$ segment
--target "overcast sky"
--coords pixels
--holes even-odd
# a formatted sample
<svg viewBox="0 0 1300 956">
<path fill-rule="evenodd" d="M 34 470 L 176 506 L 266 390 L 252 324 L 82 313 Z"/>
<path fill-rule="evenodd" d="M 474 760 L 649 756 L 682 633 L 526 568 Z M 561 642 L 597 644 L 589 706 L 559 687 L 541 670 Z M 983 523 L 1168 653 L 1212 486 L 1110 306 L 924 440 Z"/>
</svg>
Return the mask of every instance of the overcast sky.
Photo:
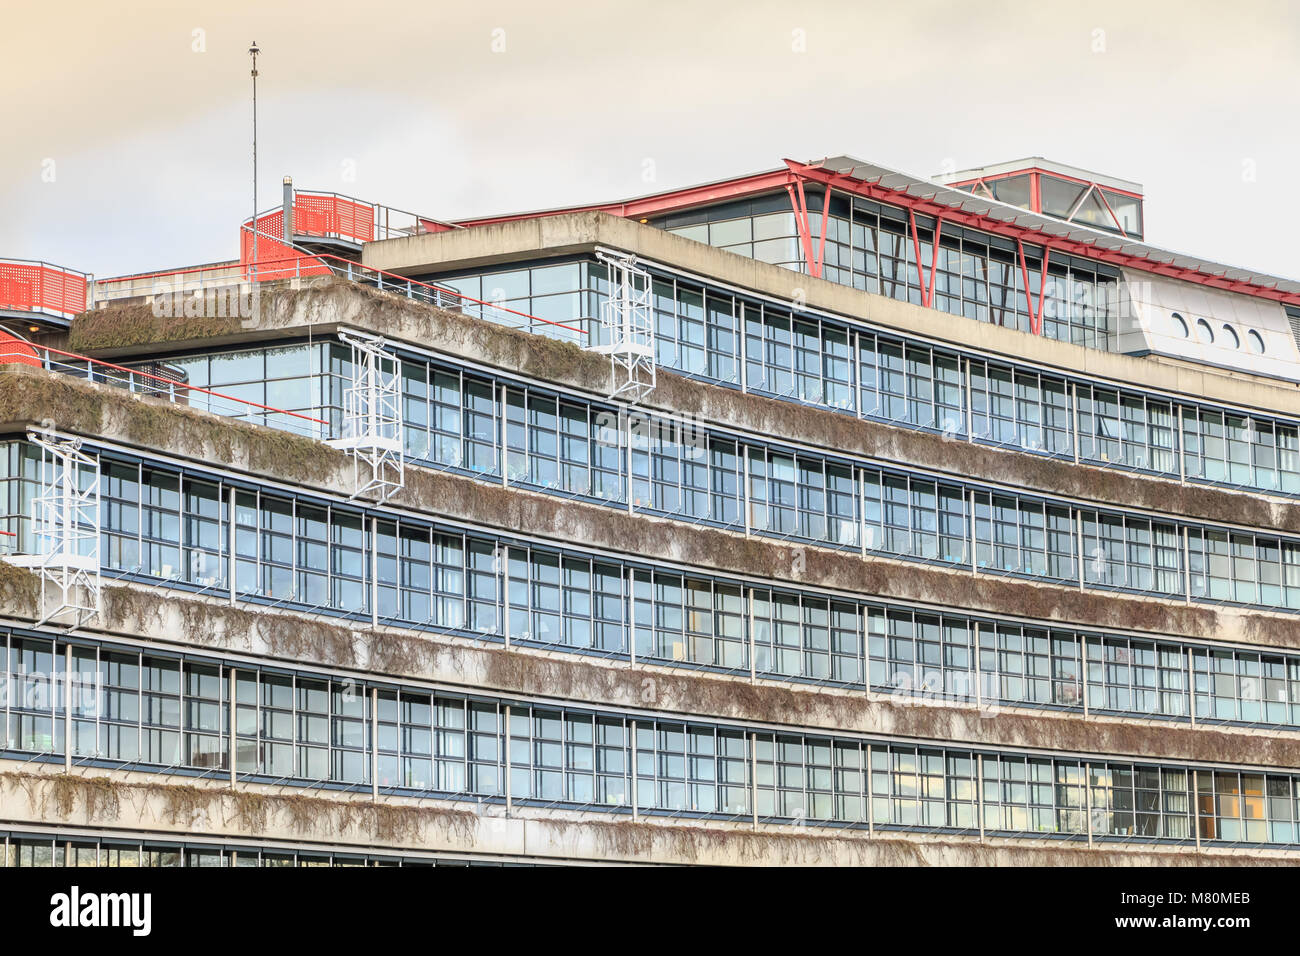
<svg viewBox="0 0 1300 956">
<path fill-rule="evenodd" d="M 286 172 L 303 188 L 334 190 L 442 219 L 617 199 L 775 167 L 782 159 L 847 154 L 920 175 L 1035 155 L 1140 182 L 1145 186 L 1148 242 L 1286 277 L 1300 277 L 1300 191 L 1294 186 L 1300 159 L 1300 4 L 1285 2 L 944 2 L 659 0 L 634 4 L 479 0 L 471 3 L 323 0 L 301 5 L 258 0 L 8 3 L 1 38 L 0 256 L 44 259 L 104 276 L 225 259 L 236 256 L 238 223 L 252 211 L 248 44 L 259 43 L 260 206 L 275 206 Z"/>
</svg>

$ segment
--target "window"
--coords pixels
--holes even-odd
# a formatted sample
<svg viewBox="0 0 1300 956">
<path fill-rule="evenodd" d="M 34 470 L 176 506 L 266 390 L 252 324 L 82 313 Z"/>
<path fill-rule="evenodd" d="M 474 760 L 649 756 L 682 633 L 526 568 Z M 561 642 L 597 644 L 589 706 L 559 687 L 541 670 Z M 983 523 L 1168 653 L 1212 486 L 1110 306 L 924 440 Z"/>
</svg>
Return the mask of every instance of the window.
<svg viewBox="0 0 1300 956">
<path fill-rule="evenodd" d="M 1182 315 L 1178 313 L 1172 313 L 1171 317 L 1174 334 L 1181 338 L 1188 338 L 1190 334 L 1188 324 Z"/>
<path fill-rule="evenodd" d="M 1258 331 L 1251 329 L 1248 333 L 1247 337 L 1250 349 L 1254 354 L 1264 354 L 1265 350 L 1265 345 L 1262 337 Z"/>
<path fill-rule="evenodd" d="M 1209 323 L 1206 319 L 1202 318 L 1197 320 L 1196 325 L 1197 340 L 1206 345 L 1213 344 L 1214 340 L 1214 333 Z"/>
<path fill-rule="evenodd" d="M 432 697 L 426 694 L 403 692 L 400 697 L 400 750 L 401 756 L 399 786 L 413 789 L 433 789 L 432 764 L 433 747 L 432 724 Z"/>
<path fill-rule="evenodd" d="M 226 577 L 222 549 L 222 520 L 225 516 L 218 485 L 187 479 L 183 483 L 185 496 L 184 513 L 185 579 L 190 583 L 206 587 L 224 586 Z"/>
<path fill-rule="evenodd" d="M 181 692 L 180 661 L 172 659 L 145 657 L 142 663 L 141 725 L 143 729 L 143 752 L 140 758 L 147 762 L 169 766 L 184 763 L 181 751 L 180 727 L 181 723 Z"/>
<path fill-rule="evenodd" d="M 142 486 L 141 532 L 143 543 L 143 573 L 171 580 L 178 580 L 182 575 L 180 556 L 180 507 L 179 482 L 176 476 L 157 471 L 146 471 Z"/>
<path fill-rule="evenodd" d="M 226 708 L 229 680 L 221 667 L 186 663 L 185 669 L 186 761 L 190 766 L 208 769 L 219 769 L 228 767 L 228 749 L 225 743 L 223 716 Z"/>
</svg>

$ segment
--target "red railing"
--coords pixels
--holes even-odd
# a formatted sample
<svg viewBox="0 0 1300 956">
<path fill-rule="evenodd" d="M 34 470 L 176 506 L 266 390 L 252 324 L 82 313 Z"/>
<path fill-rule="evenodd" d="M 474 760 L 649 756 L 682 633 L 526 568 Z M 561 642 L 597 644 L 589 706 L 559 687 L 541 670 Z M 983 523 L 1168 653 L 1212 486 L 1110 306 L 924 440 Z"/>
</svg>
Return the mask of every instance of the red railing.
<svg viewBox="0 0 1300 956">
<path fill-rule="evenodd" d="M 385 291 L 391 291 L 444 308 L 459 311 L 515 328 L 527 328 L 533 332 L 537 326 L 548 326 L 584 335 L 588 334 L 586 330 L 578 326 L 546 319 L 444 288 L 326 254 L 307 258 L 325 262 L 334 274 Z"/>
<path fill-rule="evenodd" d="M 37 367 L 45 367 L 40 355 L 32 344 L 0 328 L 0 363 L 19 364 Z"/>
<path fill-rule="evenodd" d="M 84 273 L 43 262 L 14 259 L 0 259 L 0 309 L 49 313 L 68 318 L 86 310 L 89 276 Z"/>
<path fill-rule="evenodd" d="M 241 230 L 241 263 L 244 277 L 261 281 L 329 274 L 332 270 L 315 256 L 300 252 L 291 245 L 276 237 L 282 235 L 283 211 L 277 211 L 259 218 L 256 233 L 256 258 L 254 254 L 254 230 L 246 224 Z"/>
<path fill-rule="evenodd" d="M 276 237 L 283 236 L 283 210 L 278 210 L 260 215 L 255 221 L 245 221 L 240 230 L 240 263 L 246 265 L 254 260 L 267 258 L 262 249 L 265 247 L 271 256 L 276 258 L 293 253 L 292 248 Z M 257 241 L 257 255 L 253 255 L 255 233 Z"/>
<path fill-rule="evenodd" d="M 293 236 L 341 240 L 356 243 L 371 242 L 374 237 L 374 208 L 366 204 L 331 194 L 322 195 L 299 193 L 293 198 Z M 240 232 L 240 261 L 246 265 L 257 259 L 260 263 L 295 255 L 295 248 L 284 240 L 284 212 L 282 208 L 259 215 L 254 222 L 245 221 Z"/>
<path fill-rule="evenodd" d="M 259 234 L 259 255 L 264 242 L 288 251 L 288 255 L 260 258 L 258 262 L 244 262 L 239 267 L 250 282 L 263 282 L 330 274 L 384 291 L 390 291 L 443 308 L 457 311 L 510 327 L 539 331 L 547 327 L 564 330 L 580 335 L 588 335 L 587 331 L 579 326 L 546 319 L 434 285 L 364 265 L 335 255 L 302 253 Z M 170 292 L 175 289 L 208 288 L 238 285 L 242 279 L 225 275 L 202 281 L 202 273 L 214 271 L 212 266 L 108 278 L 99 281 L 101 300 L 113 298 L 111 284 L 129 280 L 133 285 L 153 279 L 159 292 Z M 186 287 L 185 276 L 200 275 L 200 286 Z M 152 294 L 132 289 L 131 296 Z M 245 237 L 251 247 L 251 235 L 245 226 Z"/>
<path fill-rule="evenodd" d="M 299 190 L 294 193 L 293 208 L 293 236 L 338 240 L 358 244 L 383 239 L 407 236 L 454 227 L 410 213 L 336 193 Z M 269 237 L 272 242 L 284 239 L 283 207 L 258 214 L 254 219 L 245 220 L 241 227 L 241 261 L 251 261 L 251 229 L 257 229 L 259 258 L 264 259 L 262 247 Z"/>
<path fill-rule="evenodd" d="M 294 234 L 299 235 L 329 237 L 339 237 L 359 242 L 373 241 L 375 233 L 375 206 L 335 194 L 315 194 L 300 191 L 294 195 Z"/>
<path fill-rule="evenodd" d="M 166 398 L 179 404 L 190 404 L 190 394 L 203 395 L 207 409 L 223 416 L 246 418 L 251 415 L 267 415 L 284 416 L 284 424 L 293 426 L 285 429 L 324 439 L 328 421 L 298 412 L 274 407 L 201 387 L 187 384 L 165 376 L 26 341 L 10 333 L 0 331 L 0 364 L 19 364 L 33 366 L 123 388 L 133 392 Z"/>
</svg>

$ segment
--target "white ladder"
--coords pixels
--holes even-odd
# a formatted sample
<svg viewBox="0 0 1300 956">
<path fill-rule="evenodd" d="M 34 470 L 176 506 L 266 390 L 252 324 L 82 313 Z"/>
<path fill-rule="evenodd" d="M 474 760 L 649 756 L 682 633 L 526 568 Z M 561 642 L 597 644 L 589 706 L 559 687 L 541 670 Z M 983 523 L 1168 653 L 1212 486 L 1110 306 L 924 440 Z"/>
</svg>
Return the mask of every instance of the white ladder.
<svg viewBox="0 0 1300 956">
<path fill-rule="evenodd" d="M 382 502 L 404 486 L 405 457 L 401 399 L 400 359 L 388 349 L 385 339 L 353 330 L 340 330 L 339 338 L 351 348 L 352 377 L 344 392 L 344 413 L 341 436 L 327 441 L 329 445 L 350 452 L 354 462 L 354 498 L 373 491 Z"/>
<path fill-rule="evenodd" d="M 590 350 L 610 356 L 612 385 L 609 397 L 626 396 L 634 404 L 644 398 L 656 386 L 655 342 L 653 317 L 651 305 L 652 283 L 650 274 L 637 266 L 635 256 L 618 251 L 597 249 L 597 257 L 609 269 L 609 293 L 602 305 L 601 322 L 602 340 L 589 346 Z"/>
<path fill-rule="evenodd" d="M 33 499 L 33 552 L 9 556 L 8 562 L 34 570 L 42 578 L 40 624 L 51 622 L 75 629 L 93 621 L 101 612 L 100 533 L 100 458 L 82 450 L 82 439 L 59 435 L 51 429 L 29 430 L 28 439 L 42 449 L 39 469 L 40 491 Z"/>
</svg>

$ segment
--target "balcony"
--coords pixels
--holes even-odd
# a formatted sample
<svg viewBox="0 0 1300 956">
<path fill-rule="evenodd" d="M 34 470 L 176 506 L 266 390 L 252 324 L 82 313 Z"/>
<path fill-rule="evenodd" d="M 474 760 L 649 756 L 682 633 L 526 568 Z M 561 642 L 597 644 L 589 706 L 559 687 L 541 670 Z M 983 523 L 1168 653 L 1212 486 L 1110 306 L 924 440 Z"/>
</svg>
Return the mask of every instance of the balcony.
<svg viewBox="0 0 1300 956">
<path fill-rule="evenodd" d="M 0 317 L 16 319 L 25 322 L 28 331 L 47 331 L 53 328 L 65 329 L 75 315 L 86 310 L 92 277 L 88 274 L 46 262 L 20 259 L 0 258 Z"/>
</svg>

